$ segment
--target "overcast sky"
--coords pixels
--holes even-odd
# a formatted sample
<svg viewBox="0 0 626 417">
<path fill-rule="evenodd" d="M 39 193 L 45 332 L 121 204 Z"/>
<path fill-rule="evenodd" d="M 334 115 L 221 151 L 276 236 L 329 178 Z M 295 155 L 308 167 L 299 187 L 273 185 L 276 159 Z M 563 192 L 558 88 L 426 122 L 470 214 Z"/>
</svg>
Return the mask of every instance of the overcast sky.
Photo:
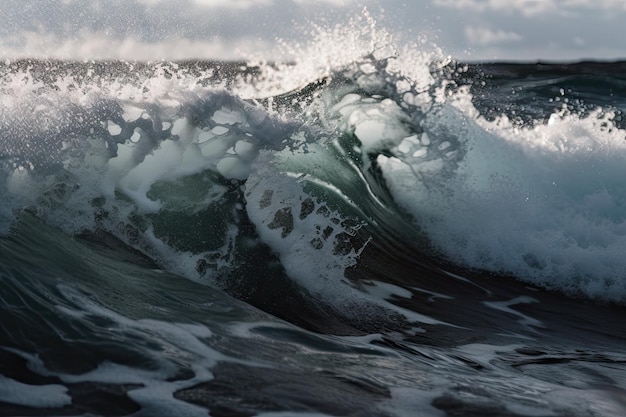
<svg viewBox="0 0 626 417">
<path fill-rule="evenodd" d="M 346 23 L 366 6 L 379 25 L 392 32 L 403 42 L 411 43 L 424 36 L 454 58 L 475 61 L 512 60 L 537 60 L 626 59 L 626 0 L 286 0 L 0 0 L 0 59 L 10 59 L 28 56 L 85 59 L 109 58 L 147 60 L 196 58 L 233 59 L 245 57 L 252 53 L 261 53 L 270 59 L 277 54 L 277 38 L 291 42 L 306 42 L 315 26 L 330 26 Z"/>
</svg>

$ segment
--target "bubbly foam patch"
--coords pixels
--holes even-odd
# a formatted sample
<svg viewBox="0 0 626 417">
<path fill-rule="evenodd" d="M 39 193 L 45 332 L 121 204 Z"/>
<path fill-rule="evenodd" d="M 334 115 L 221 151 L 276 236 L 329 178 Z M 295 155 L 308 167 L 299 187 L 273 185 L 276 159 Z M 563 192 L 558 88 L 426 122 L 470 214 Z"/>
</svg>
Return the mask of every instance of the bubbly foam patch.
<svg viewBox="0 0 626 417">
<path fill-rule="evenodd" d="M 305 193 L 299 180 L 282 173 L 269 164 L 264 164 L 247 180 L 245 193 L 247 202 L 246 208 L 248 215 L 257 227 L 257 231 L 264 242 L 268 244 L 279 254 L 282 263 L 289 275 L 297 279 L 308 288 L 318 293 L 332 294 L 332 290 L 328 290 L 329 286 L 333 287 L 345 280 L 345 270 L 354 265 L 362 248 L 353 244 L 352 240 L 357 241 L 356 236 L 362 225 L 358 224 L 350 225 L 347 219 L 324 202 Z M 268 159 L 272 156 L 266 155 Z"/>
<path fill-rule="evenodd" d="M 393 100 L 387 99 L 380 100 L 352 93 L 347 95 L 331 109 L 344 117 L 343 130 L 351 130 L 361 143 L 363 152 L 374 152 L 392 146 L 400 138 L 410 136 L 410 131 L 408 127 L 409 118 Z"/>
<path fill-rule="evenodd" d="M 6 403 L 30 407 L 47 408 L 59 408 L 71 404 L 71 398 L 67 393 L 67 388 L 61 385 L 31 385 L 22 383 L 0 375 L 0 401 Z"/>
</svg>

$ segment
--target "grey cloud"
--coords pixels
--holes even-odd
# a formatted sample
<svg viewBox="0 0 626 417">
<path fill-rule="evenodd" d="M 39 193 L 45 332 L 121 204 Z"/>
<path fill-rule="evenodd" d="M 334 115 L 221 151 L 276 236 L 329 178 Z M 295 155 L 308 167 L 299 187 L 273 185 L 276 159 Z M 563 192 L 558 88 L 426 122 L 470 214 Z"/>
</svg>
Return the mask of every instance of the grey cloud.
<svg viewBox="0 0 626 417">
<path fill-rule="evenodd" d="M 214 51 L 222 51 L 247 42 L 253 48 L 261 45 L 269 50 L 275 47 L 277 37 L 293 42 L 305 42 L 316 24 L 331 27 L 357 15 L 365 4 L 381 26 L 386 27 L 403 42 L 411 42 L 424 37 L 440 46 L 445 53 L 461 59 L 486 60 L 495 59 L 546 59 L 611 58 L 626 57 L 626 50 L 622 44 L 626 33 L 623 23 L 626 17 L 626 0 L 437 0 L 410 2 L 403 0 L 319 0 L 315 1 L 293 0 L 236 0 L 232 2 L 221 0 L 3 0 L 0 9 L 0 54 L 10 51 L 19 51 L 20 45 L 35 45 L 41 40 L 48 42 L 53 50 L 55 42 L 67 50 L 81 46 L 80 53 L 89 55 L 89 45 L 99 45 L 94 50 L 106 52 L 106 39 L 110 40 L 111 47 L 154 44 L 166 55 L 169 45 L 187 45 L 192 48 L 215 43 Z"/>
</svg>

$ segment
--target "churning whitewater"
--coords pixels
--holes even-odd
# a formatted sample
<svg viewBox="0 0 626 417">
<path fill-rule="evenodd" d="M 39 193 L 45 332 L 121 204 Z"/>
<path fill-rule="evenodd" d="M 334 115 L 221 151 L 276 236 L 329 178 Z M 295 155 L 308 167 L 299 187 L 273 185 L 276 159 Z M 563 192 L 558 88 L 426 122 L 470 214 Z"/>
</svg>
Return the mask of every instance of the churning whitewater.
<svg viewBox="0 0 626 417">
<path fill-rule="evenodd" d="M 623 353 L 626 286 L 626 137 L 621 118 L 626 101 L 622 63 L 468 65 L 454 62 L 425 40 L 402 49 L 366 12 L 345 27 L 320 30 L 291 63 L 243 62 L 78 62 L 43 60 L 5 61 L 0 68 L 0 415 L 265 416 L 616 416 L 626 412 L 626 357 Z"/>
</svg>

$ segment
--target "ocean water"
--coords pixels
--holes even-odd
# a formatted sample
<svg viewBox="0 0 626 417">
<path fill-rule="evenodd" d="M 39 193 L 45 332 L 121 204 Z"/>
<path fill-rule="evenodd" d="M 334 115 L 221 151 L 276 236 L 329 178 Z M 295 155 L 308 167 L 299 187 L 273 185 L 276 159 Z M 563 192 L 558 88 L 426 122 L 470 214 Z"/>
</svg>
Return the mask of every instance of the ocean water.
<svg viewBox="0 0 626 417">
<path fill-rule="evenodd" d="M 355 24 L 317 32 L 308 45 L 300 46 L 293 62 L 82 62 L 26 60 L 0 62 L 0 416 L 212 416 L 217 417 L 426 416 L 580 417 L 626 415 L 626 136 L 622 116 L 626 103 L 626 63 L 518 64 L 470 64 L 452 61 L 428 42 L 402 47 L 365 14 Z"/>
</svg>

